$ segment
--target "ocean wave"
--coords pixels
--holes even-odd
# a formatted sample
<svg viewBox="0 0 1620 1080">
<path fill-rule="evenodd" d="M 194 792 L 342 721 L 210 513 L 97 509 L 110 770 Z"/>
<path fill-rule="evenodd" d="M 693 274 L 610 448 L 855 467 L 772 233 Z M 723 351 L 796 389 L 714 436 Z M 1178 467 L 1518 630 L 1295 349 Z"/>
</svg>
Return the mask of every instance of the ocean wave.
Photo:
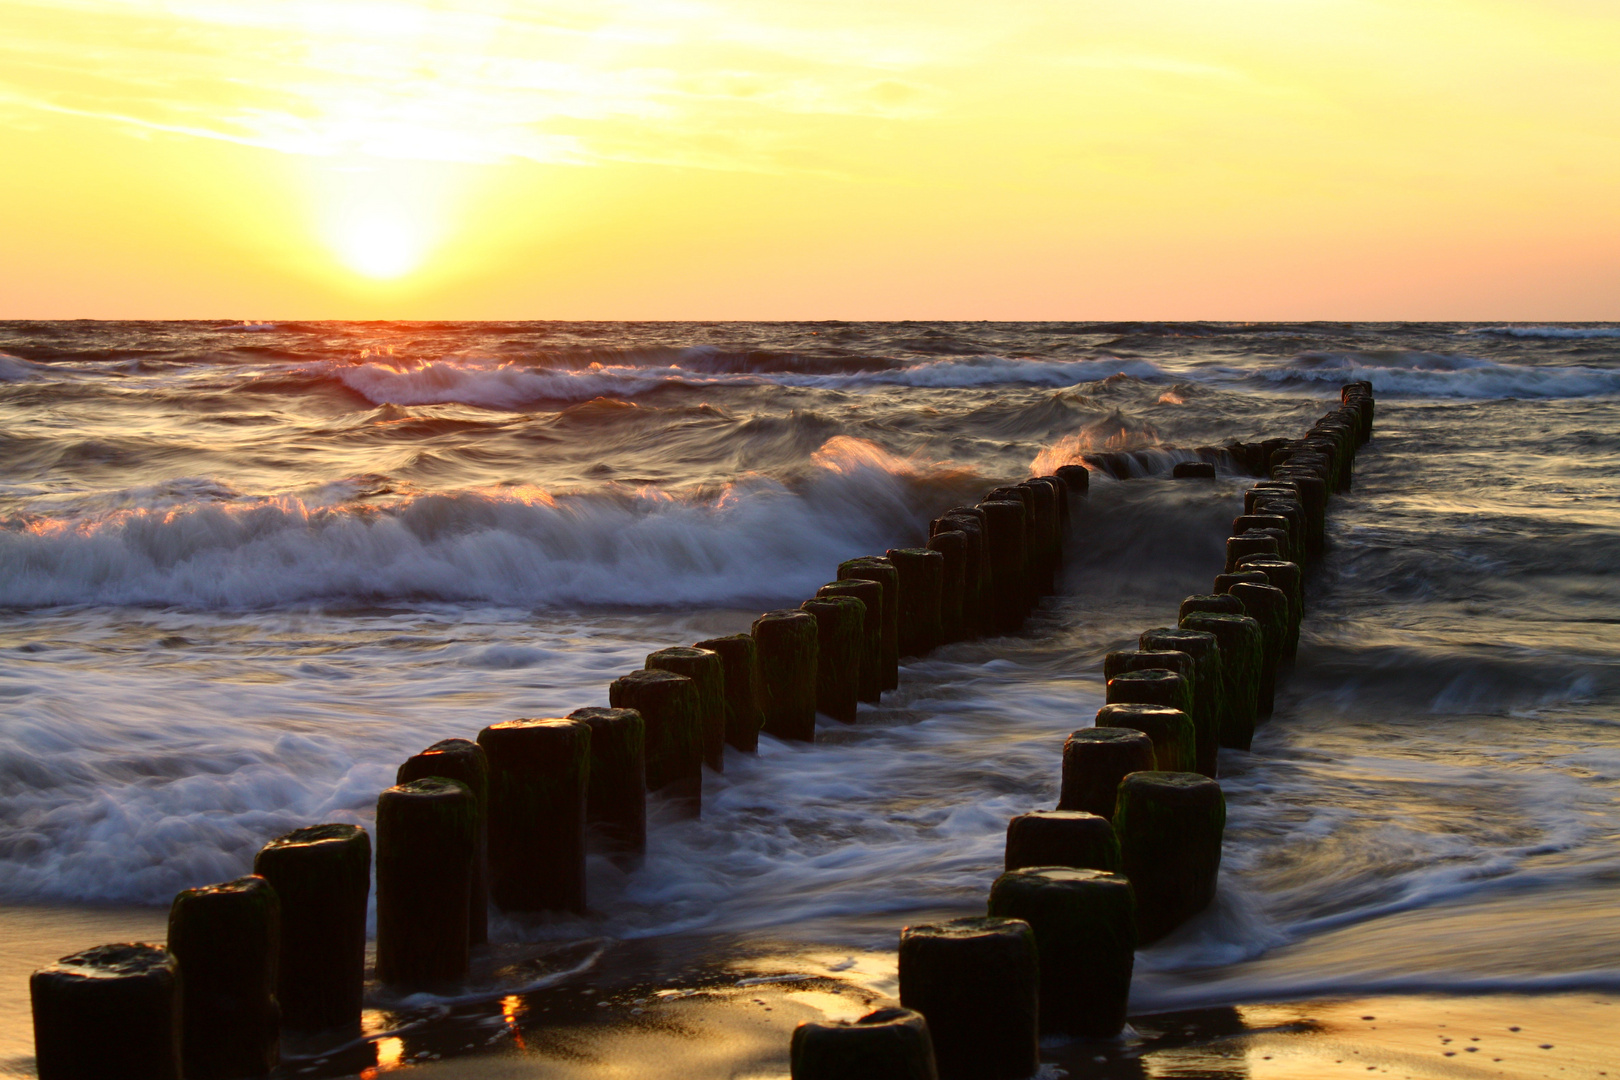
<svg viewBox="0 0 1620 1080">
<path fill-rule="evenodd" d="M 1261 373 L 1270 382 L 1338 383 L 1369 380 L 1380 394 L 1471 399 L 1588 397 L 1620 393 L 1620 370 L 1575 366 L 1532 366 L 1505 364 L 1473 356 L 1423 352 L 1395 352 L 1365 353 L 1303 353 L 1284 366 Z"/>
<path fill-rule="evenodd" d="M 1620 338 L 1620 326 L 1581 327 L 1529 326 L 1499 326 L 1472 329 L 1469 333 L 1515 338 L 1542 339 L 1589 339 Z"/>
<path fill-rule="evenodd" d="M 419 600 L 533 606 L 715 606 L 812 593 L 845 558 L 921 538 L 921 526 L 930 514 L 982 481 L 975 474 L 906 461 L 859 440 L 838 436 L 815 453 L 808 477 L 794 487 L 754 474 L 716 490 L 673 494 L 648 488 L 553 496 L 538 489 L 481 489 L 405 498 L 383 506 L 346 504 L 333 507 L 289 496 L 252 502 L 190 501 L 177 506 L 116 511 L 82 519 L 38 519 L 0 531 L 0 607 L 25 609 L 86 604 L 168 606 L 202 609 L 249 609 L 327 601 L 377 602 Z"/>
<path fill-rule="evenodd" d="M 37 376 L 41 370 L 41 366 L 27 360 L 5 353 L 0 353 L 0 382 L 16 382 L 31 379 Z"/>
<path fill-rule="evenodd" d="M 778 386 L 840 390 L 896 386 L 943 389 L 1014 385 L 1060 388 L 1121 374 L 1142 379 L 1162 378 L 1165 373 L 1148 361 L 1108 359 L 1062 361 L 973 356 L 840 374 L 818 374 L 785 370 L 767 371 L 706 370 L 704 363 L 672 363 L 662 366 L 596 363 L 584 368 L 559 368 L 474 360 L 441 360 L 416 364 L 374 363 L 324 367 L 319 374 L 330 377 L 373 404 L 414 405 L 460 404 L 492 409 L 516 411 L 603 397 L 632 397 L 669 387 Z"/>
</svg>

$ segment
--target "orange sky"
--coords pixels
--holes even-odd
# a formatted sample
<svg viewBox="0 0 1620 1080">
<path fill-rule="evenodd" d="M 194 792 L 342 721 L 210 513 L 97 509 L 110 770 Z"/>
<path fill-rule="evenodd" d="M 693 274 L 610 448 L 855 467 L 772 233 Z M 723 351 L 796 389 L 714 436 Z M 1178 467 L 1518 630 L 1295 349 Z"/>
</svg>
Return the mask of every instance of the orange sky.
<svg viewBox="0 0 1620 1080">
<path fill-rule="evenodd" d="M 1610 0 L 598 0 L 0 0 L 0 318 L 129 317 L 272 318 L 1209 318 L 1620 319 L 1620 5 Z"/>
</svg>

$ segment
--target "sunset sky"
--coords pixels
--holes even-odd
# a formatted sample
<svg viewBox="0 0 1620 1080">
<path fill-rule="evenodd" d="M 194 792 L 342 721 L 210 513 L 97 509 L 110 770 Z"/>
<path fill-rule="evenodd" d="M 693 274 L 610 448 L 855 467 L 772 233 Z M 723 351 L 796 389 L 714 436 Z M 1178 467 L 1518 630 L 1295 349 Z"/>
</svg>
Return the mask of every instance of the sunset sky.
<svg viewBox="0 0 1620 1080">
<path fill-rule="evenodd" d="M 284 318 L 1303 318 L 1620 319 L 1620 5 L 1610 0 L 625 0 L 0 0 L 0 317 Z"/>
</svg>

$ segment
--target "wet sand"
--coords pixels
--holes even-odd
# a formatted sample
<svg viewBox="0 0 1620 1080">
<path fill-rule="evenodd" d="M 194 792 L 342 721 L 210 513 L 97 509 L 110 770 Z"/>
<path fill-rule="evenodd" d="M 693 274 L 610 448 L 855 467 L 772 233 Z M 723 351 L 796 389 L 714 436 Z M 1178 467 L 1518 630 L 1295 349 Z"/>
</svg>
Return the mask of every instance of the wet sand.
<svg viewBox="0 0 1620 1080">
<path fill-rule="evenodd" d="M 790 1031 L 803 1020 L 851 1019 L 896 1002 L 896 956 L 890 951 L 709 935 L 626 941 L 540 941 L 483 951 L 473 976 L 479 990 L 457 998 L 392 998 L 374 989 L 366 1018 L 367 1038 L 343 1047 L 296 1047 L 278 1075 L 316 1080 L 407 1072 L 424 1080 L 689 1080 L 787 1077 Z M 1105 1043 L 1048 1041 L 1043 1047 L 1044 1076 L 1110 1080 L 1174 1077 L 1186 1080 L 1315 1080 L 1366 1075 L 1442 1080 L 1620 1077 L 1620 1000 L 1595 994 L 1459 996 L 1418 995 L 1237 1005 L 1133 1016 L 1127 1038 Z M 145 908 L 0 908 L 6 948 L 0 951 L 0 1077 L 33 1076 L 26 974 L 41 963 L 90 944 L 121 939 L 161 940 L 165 912 Z"/>
</svg>

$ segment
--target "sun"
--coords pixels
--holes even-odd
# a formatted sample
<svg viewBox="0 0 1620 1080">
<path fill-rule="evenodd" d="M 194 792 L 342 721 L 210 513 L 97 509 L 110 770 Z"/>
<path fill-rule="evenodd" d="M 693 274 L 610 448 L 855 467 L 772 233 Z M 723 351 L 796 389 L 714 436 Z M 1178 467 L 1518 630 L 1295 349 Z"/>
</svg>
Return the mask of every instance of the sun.
<svg viewBox="0 0 1620 1080">
<path fill-rule="evenodd" d="M 426 259 L 426 244 L 420 226 L 385 207 L 374 209 L 363 209 L 346 215 L 330 228 L 328 242 L 342 263 L 360 275 L 377 280 L 394 280 L 405 276 L 420 267 Z"/>
</svg>

